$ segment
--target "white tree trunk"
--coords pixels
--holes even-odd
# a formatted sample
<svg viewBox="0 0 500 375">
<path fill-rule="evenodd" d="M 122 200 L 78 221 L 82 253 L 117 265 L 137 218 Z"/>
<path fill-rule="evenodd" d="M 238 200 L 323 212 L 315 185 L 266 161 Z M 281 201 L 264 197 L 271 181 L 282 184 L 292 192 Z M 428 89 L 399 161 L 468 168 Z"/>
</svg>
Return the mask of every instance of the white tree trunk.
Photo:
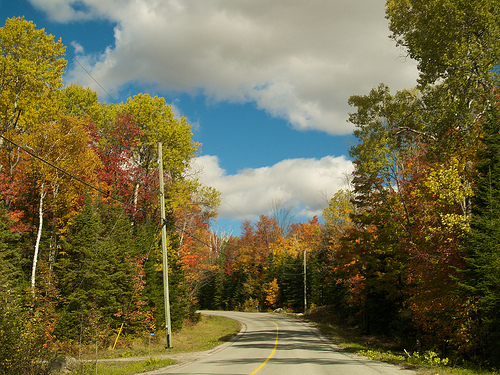
<svg viewBox="0 0 500 375">
<path fill-rule="evenodd" d="M 140 183 L 138 182 L 136 182 L 134 186 L 134 192 L 133 194 L 134 198 L 133 202 L 135 213 L 134 211 L 134 216 L 137 209 L 138 201 L 139 191 Z"/>
<path fill-rule="evenodd" d="M 44 186 L 44 183 L 42 183 L 40 191 L 39 212 L 39 223 L 37 235 L 33 260 L 32 266 L 31 285 L 31 290 L 34 297 L 35 291 L 36 270 L 38 257 L 39 250 L 39 246 L 42 232 L 43 222 L 43 203 L 46 193 Z"/>
</svg>

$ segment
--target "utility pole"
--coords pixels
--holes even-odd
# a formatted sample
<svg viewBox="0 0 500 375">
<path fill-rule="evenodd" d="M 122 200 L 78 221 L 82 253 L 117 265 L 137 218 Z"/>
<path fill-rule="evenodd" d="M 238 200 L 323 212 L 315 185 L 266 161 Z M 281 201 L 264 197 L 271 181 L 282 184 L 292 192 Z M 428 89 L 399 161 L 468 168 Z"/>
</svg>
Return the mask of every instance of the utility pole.
<svg viewBox="0 0 500 375">
<path fill-rule="evenodd" d="M 165 207 L 164 186 L 163 163 L 162 150 L 162 146 L 161 142 L 158 142 L 158 163 L 159 177 L 160 199 L 161 221 L 162 252 L 163 256 L 163 275 L 164 293 L 165 313 L 166 335 L 166 348 L 172 348 L 171 331 L 170 306 L 169 297 L 168 267 L 167 254 L 167 248 L 166 221 Z"/>
<path fill-rule="evenodd" d="M 307 263 L 306 250 L 304 250 L 303 255 L 304 260 L 303 261 L 303 266 L 304 284 L 304 314 L 306 314 L 307 310 Z"/>
</svg>

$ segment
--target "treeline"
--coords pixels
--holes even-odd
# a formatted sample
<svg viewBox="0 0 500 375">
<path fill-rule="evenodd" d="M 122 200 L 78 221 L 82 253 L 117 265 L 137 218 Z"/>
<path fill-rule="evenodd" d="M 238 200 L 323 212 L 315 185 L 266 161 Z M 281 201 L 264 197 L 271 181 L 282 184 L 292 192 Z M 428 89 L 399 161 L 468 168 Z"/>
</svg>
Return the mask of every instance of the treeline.
<svg viewBox="0 0 500 375">
<path fill-rule="evenodd" d="M 25 374 L 41 372 L 45 359 L 57 351 L 69 351 L 86 344 L 108 345 L 123 325 L 122 335 L 133 334 L 138 335 L 165 329 L 159 199 L 158 142 L 162 142 L 167 220 L 172 329 L 176 329 L 193 316 L 196 306 L 195 296 L 188 286 L 189 275 L 183 266 L 185 258 L 209 245 L 210 239 L 208 222 L 215 217 L 220 194 L 213 189 L 201 185 L 189 166 L 199 147 L 193 140 L 190 126 L 185 119 L 176 117 L 163 98 L 139 94 L 122 103 L 107 104 L 99 101 L 96 92 L 76 85 L 63 86 L 62 78 L 66 64 L 63 44 L 22 18 L 8 19 L 0 32 L 0 373 Z"/>
<path fill-rule="evenodd" d="M 352 96 L 349 101 L 354 110 L 349 119 L 355 126 L 356 143 L 349 149 L 355 168 L 349 190 L 337 192 L 324 212 L 324 224 L 314 220 L 305 224 L 283 225 L 279 215 L 263 216 L 255 223 L 244 223 L 241 238 L 229 238 L 213 255 L 211 269 L 206 269 L 200 284 L 199 302 L 203 308 L 270 308 L 283 307 L 303 312 L 305 299 L 312 306 L 330 306 L 338 323 L 360 327 L 365 333 L 390 335 L 408 350 L 435 350 L 457 362 L 472 362 L 495 366 L 500 364 L 500 103 L 498 90 L 500 54 L 500 9 L 497 1 L 483 0 L 474 2 L 449 0 L 410 1 L 388 0 L 386 8 L 392 38 L 407 56 L 417 61 L 419 72 L 418 87 L 393 93 L 383 83 L 365 95 Z M 304 272 L 307 277 L 307 294 L 304 298 Z"/>
</svg>

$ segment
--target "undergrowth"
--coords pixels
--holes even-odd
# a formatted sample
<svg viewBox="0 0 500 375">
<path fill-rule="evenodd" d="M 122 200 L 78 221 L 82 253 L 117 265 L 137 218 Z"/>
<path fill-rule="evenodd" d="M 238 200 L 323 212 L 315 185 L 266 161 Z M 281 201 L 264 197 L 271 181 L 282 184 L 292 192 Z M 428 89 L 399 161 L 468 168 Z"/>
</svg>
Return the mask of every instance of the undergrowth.
<svg viewBox="0 0 500 375">
<path fill-rule="evenodd" d="M 480 368 L 471 364 L 463 364 L 459 365 L 448 358 L 439 354 L 438 351 L 428 350 L 420 352 L 416 351 L 411 352 L 404 349 L 396 340 L 383 337 L 371 336 L 363 335 L 358 329 L 331 323 L 336 320 L 329 315 L 328 309 L 321 310 L 318 309 L 306 315 L 305 319 L 314 324 L 334 344 L 343 350 L 375 360 L 398 365 L 404 368 L 414 370 L 419 375 L 496 375 L 500 374 L 498 370 Z"/>
</svg>

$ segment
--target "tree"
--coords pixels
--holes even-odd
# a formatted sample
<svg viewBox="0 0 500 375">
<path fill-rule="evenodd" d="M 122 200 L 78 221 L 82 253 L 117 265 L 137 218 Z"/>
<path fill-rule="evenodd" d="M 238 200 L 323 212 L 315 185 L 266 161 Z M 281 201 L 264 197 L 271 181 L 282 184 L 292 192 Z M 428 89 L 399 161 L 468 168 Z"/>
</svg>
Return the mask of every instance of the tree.
<svg viewBox="0 0 500 375">
<path fill-rule="evenodd" d="M 22 289 L 23 281 L 22 276 L 20 251 L 19 250 L 19 242 L 21 238 L 21 235 L 13 229 L 15 222 L 9 218 L 7 211 L 0 204 L 0 285 L 0 289 L 5 293 L 10 293 L 14 294 L 19 293 Z"/>
<path fill-rule="evenodd" d="M 433 0 L 424 2 L 416 0 L 388 0 L 386 11 L 393 39 L 406 50 L 407 54 L 418 62 L 419 74 L 418 82 L 427 108 L 423 114 L 426 119 L 426 128 L 435 136 L 439 143 L 435 144 L 434 154 L 445 161 L 449 156 L 448 151 L 464 146 L 477 149 L 479 122 L 486 110 L 499 83 L 500 73 L 496 66 L 500 60 L 500 47 L 497 42 L 500 37 L 500 10 L 495 0 L 482 0 L 471 2 L 463 0 Z"/>
<path fill-rule="evenodd" d="M 492 105 L 483 124 L 484 134 L 482 138 L 483 147 L 479 152 L 479 162 L 477 166 L 477 178 L 475 195 L 473 199 L 471 228 L 463 248 L 468 267 L 466 271 L 467 279 L 462 282 L 469 304 L 468 314 L 472 324 L 464 325 L 464 329 L 467 333 L 464 341 L 469 343 L 465 349 L 476 353 L 494 365 L 500 364 L 500 293 L 498 287 L 500 283 L 500 265 L 499 261 L 500 247 L 500 111 L 498 102 Z"/>
<path fill-rule="evenodd" d="M 276 308 L 278 306 L 279 298 L 279 287 L 278 282 L 276 278 L 275 278 L 270 282 L 268 283 L 266 288 L 265 289 L 266 296 L 265 301 L 266 305 L 272 309 Z"/>
<path fill-rule="evenodd" d="M 84 88 L 75 84 L 71 84 L 59 90 L 59 96 L 57 101 L 61 111 L 66 114 L 82 119 L 88 117 L 90 121 L 95 124 L 101 124 L 104 120 L 104 105 L 98 101 L 98 97 L 97 93 L 89 88 Z"/>
<path fill-rule="evenodd" d="M 63 57 L 65 49 L 61 41 L 55 42 L 53 35 L 47 35 L 44 30 L 37 30 L 33 23 L 22 18 L 9 18 L 0 30 L 0 133 L 14 140 L 28 130 L 42 118 L 54 113 L 56 92 L 63 85 L 62 76 L 66 63 Z M 9 176 L 19 161 L 19 154 L 11 144 L 5 143 L 1 146 L 9 156 Z"/>
<path fill-rule="evenodd" d="M 278 226 L 281 230 L 283 237 L 287 237 L 291 225 L 294 217 L 293 212 L 293 208 L 289 206 L 285 206 L 282 201 L 273 201 L 271 205 L 271 211 L 272 209 L 271 218 L 277 222 Z"/>
<path fill-rule="evenodd" d="M 135 187 L 136 181 L 139 180 L 146 184 L 152 184 L 155 188 L 157 185 L 157 181 L 151 181 L 151 176 L 146 177 L 149 172 L 144 170 L 141 165 L 134 163 L 132 159 L 134 150 L 138 146 L 142 132 L 138 125 L 133 119 L 131 115 L 118 115 L 113 121 L 108 123 L 108 127 L 105 132 L 97 127 L 93 122 L 88 125 L 88 131 L 91 137 L 91 147 L 99 157 L 101 163 L 97 171 L 102 190 L 108 191 L 111 195 L 116 196 L 121 200 L 129 203 L 128 213 L 134 222 L 141 211 L 138 210 L 137 204 L 139 197 L 139 191 Z M 153 196 L 142 197 L 150 204 Z"/>
<path fill-rule="evenodd" d="M 65 313 L 58 323 L 59 336 L 77 339 L 93 322 L 89 321 L 92 316 L 91 311 L 97 312 L 100 300 L 106 292 L 100 288 L 103 282 L 102 265 L 104 261 L 104 255 L 101 249 L 99 238 L 102 232 L 102 224 L 91 202 L 91 198 L 87 195 L 82 209 L 71 222 L 70 235 L 68 241 L 60 255 L 56 267 L 59 280 L 59 287 L 66 299 L 65 304 Z"/>
<path fill-rule="evenodd" d="M 339 238 L 347 233 L 347 230 L 353 225 L 352 220 L 356 210 L 356 206 L 353 204 L 354 194 L 349 190 L 345 190 L 341 189 L 335 193 L 333 197 L 330 200 L 328 206 L 323 211 L 323 217 L 325 221 L 326 230 L 330 232 L 331 240 L 335 240 L 335 237 Z"/>
<path fill-rule="evenodd" d="M 65 298 L 60 304 L 60 309 L 64 312 L 58 322 L 57 329 L 58 336 L 85 341 L 94 335 L 96 328 L 110 336 L 110 330 L 118 329 L 120 321 L 126 324 L 126 332 L 143 332 L 151 327 L 152 317 L 142 295 L 144 286 L 140 278 L 144 277 L 142 263 L 136 264 L 143 259 L 135 254 L 134 242 L 130 234 L 130 224 L 123 212 L 123 208 L 95 201 L 87 194 L 82 208 L 71 221 L 68 239 L 64 244 L 55 267 L 60 289 Z"/>
<path fill-rule="evenodd" d="M 52 121 L 47 121 L 33 128 L 31 132 L 26 137 L 29 144 L 28 148 L 41 159 L 33 158 L 30 164 L 30 173 L 35 181 L 39 196 L 38 211 L 38 228 L 35 242 L 31 276 L 31 289 L 34 294 L 39 247 L 43 228 L 45 212 L 44 203 L 48 193 L 52 193 L 52 200 L 54 216 L 54 225 L 57 225 L 57 220 L 67 219 L 67 215 L 74 209 L 77 198 L 81 195 L 78 187 L 67 174 L 62 173 L 60 169 L 91 183 L 95 178 L 94 171 L 98 163 L 96 156 L 87 146 L 88 138 L 82 122 L 70 117 L 63 116 Z M 51 258 L 50 263 L 54 262 L 56 254 L 56 245 L 54 243 L 50 254 Z M 78 159 L 78 163 L 73 162 Z"/>
<path fill-rule="evenodd" d="M 480 0 L 472 2 L 464 0 L 432 0 L 423 2 L 416 0 L 388 0 L 386 12 L 390 23 L 389 27 L 392 32 L 392 37 L 398 44 L 406 49 L 409 56 L 417 61 L 420 73 L 419 83 L 423 86 L 444 80 L 453 90 L 457 99 L 470 100 L 469 92 L 480 90 L 488 91 L 498 83 L 498 73 L 494 72 L 494 67 L 500 60 L 500 48 L 498 41 L 500 34 L 500 10 L 495 0 Z"/>
<path fill-rule="evenodd" d="M 134 157 L 137 163 L 147 169 L 150 165 L 155 165 L 156 157 L 157 142 L 161 141 L 166 151 L 164 154 L 164 163 L 167 172 L 173 180 L 182 176 L 185 171 L 189 168 L 191 159 L 193 157 L 198 145 L 191 140 L 192 132 L 189 125 L 183 116 L 179 119 L 175 118 L 171 107 L 167 105 L 164 98 L 156 96 L 152 97 L 146 94 L 138 94 L 133 97 L 128 99 L 126 103 L 119 105 L 119 113 L 131 115 L 142 131 L 141 141 Z"/>
<path fill-rule="evenodd" d="M 46 345 L 47 338 L 46 334 L 50 331 L 50 321 L 42 321 L 39 312 L 26 305 L 23 296 L 26 285 L 21 267 L 22 260 L 20 256 L 22 245 L 22 234 L 16 231 L 15 223 L 4 208 L 0 206 L 0 347 L 0 374 L 36 374 L 43 373 L 46 367 L 46 362 L 50 353 Z"/>
</svg>

